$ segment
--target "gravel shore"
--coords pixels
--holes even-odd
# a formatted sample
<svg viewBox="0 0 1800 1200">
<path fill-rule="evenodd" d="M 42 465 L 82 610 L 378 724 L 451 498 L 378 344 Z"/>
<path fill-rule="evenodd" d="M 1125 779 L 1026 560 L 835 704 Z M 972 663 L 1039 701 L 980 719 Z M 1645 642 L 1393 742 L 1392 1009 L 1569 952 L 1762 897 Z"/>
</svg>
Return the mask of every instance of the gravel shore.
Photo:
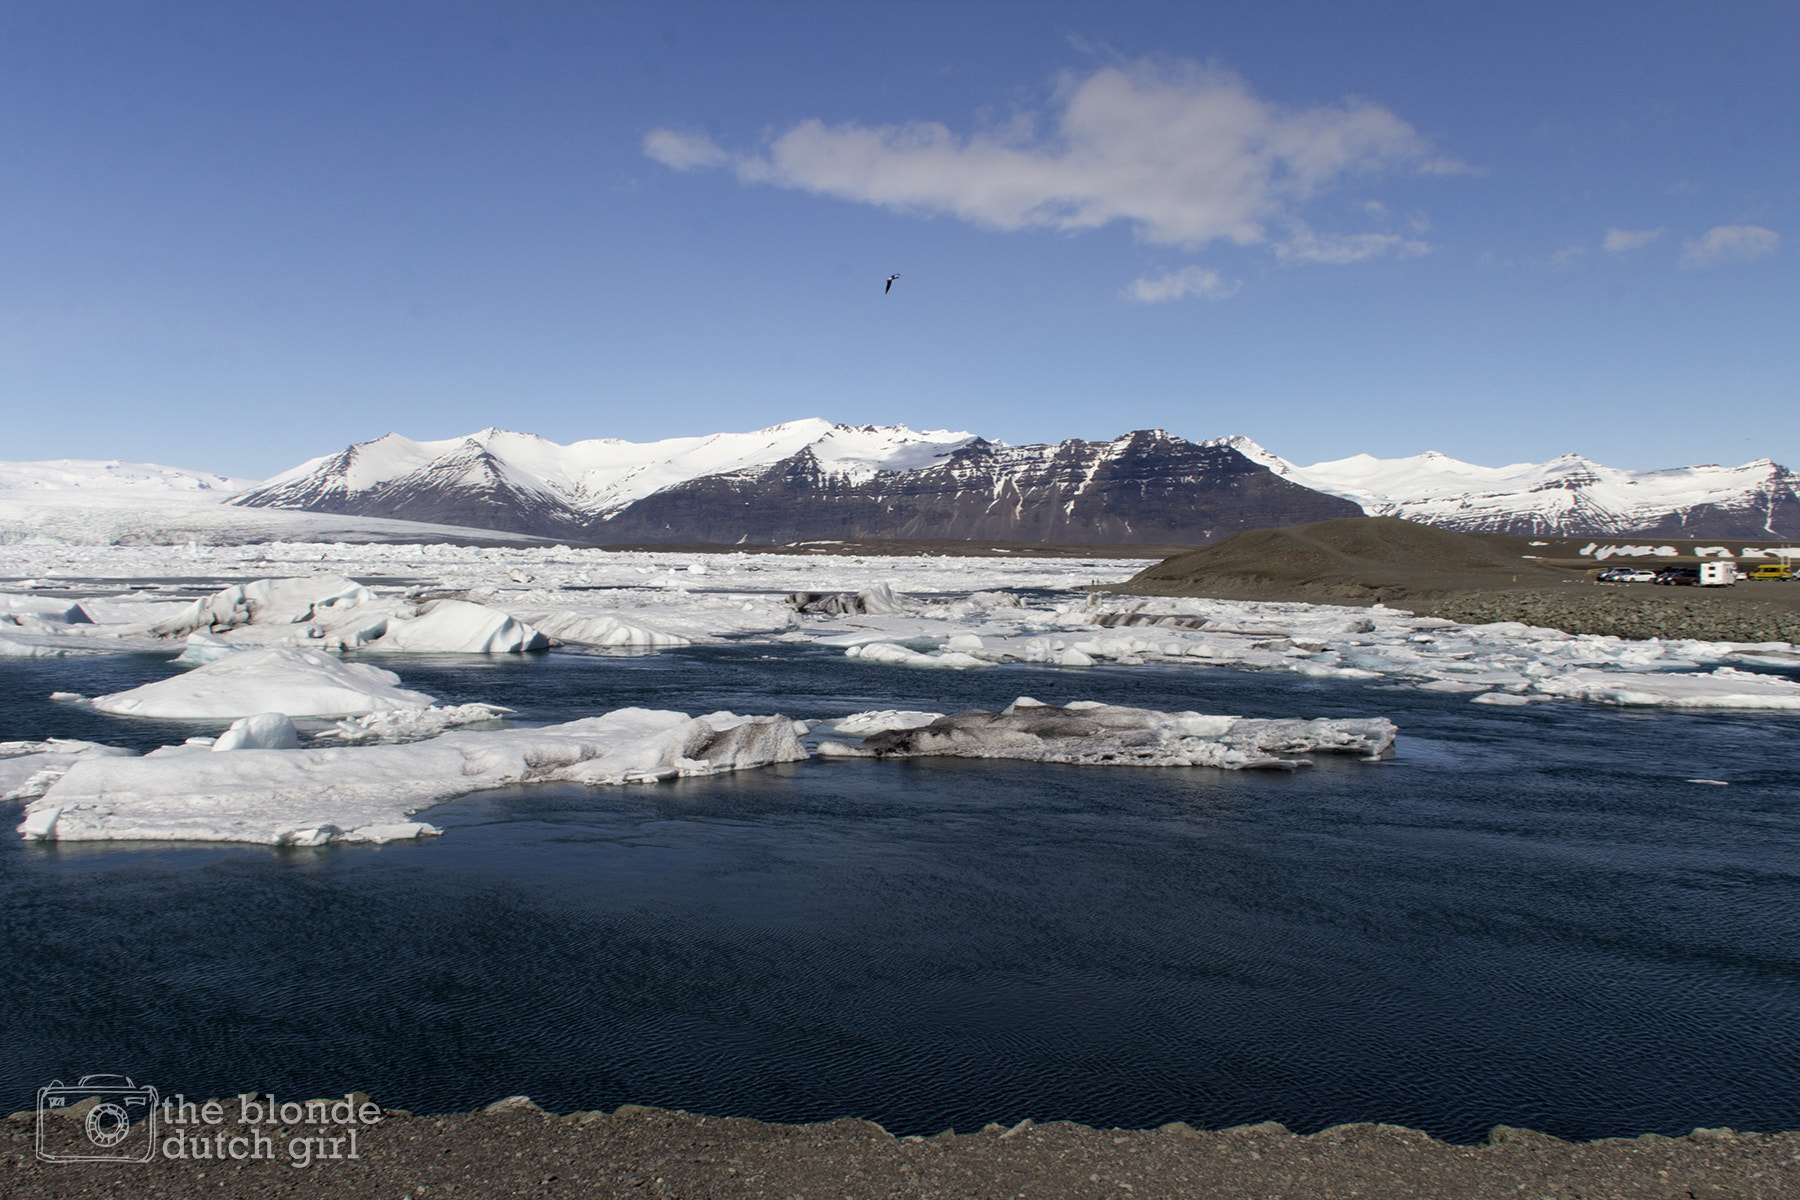
<svg viewBox="0 0 1800 1200">
<path fill-rule="evenodd" d="M 1748 583 L 1729 589 L 1705 589 L 1644 584 L 1577 586 L 1525 591 L 1475 592 L 1423 602 L 1393 601 L 1417 613 L 1472 624 L 1511 620 L 1577 634 L 1611 635 L 1631 639 L 1662 638 L 1751 643 L 1774 642 L 1800 643 L 1800 585 Z"/>
<path fill-rule="evenodd" d="M 871 1123 L 849 1119 L 796 1127 L 628 1106 L 611 1113 L 544 1114 L 517 1100 L 496 1105 L 497 1112 L 426 1117 L 395 1113 L 362 1132 L 355 1159 L 315 1161 L 302 1170 L 288 1161 L 155 1161 L 140 1163 L 45 1163 L 34 1157 L 35 1121 L 20 1116 L 6 1123 L 7 1155 L 0 1191 L 15 1200 L 78 1196 L 243 1197 L 473 1197 L 886 1198 L 1298 1197 L 1313 1200 L 1344 1198 L 1703 1197 L 1779 1198 L 1800 1195 L 1800 1133 L 1767 1134 L 1701 1129 L 1679 1139 L 1655 1135 L 1572 1144 L 1532 1131 L 1497 1127 L 1483 1146 L 1455 1146 L 1399 1126 L 1354 1123 L 1299 1137 L 1272 1123 L 1207 1133 L 1178 1124 L 1151 1131 L 1098 1130 L 1063 1122 L 990 1127 L 980 1133 L 896 1138 Z M 316 1129 L 267 1129 L 277 1143 Z M 211 1132 L 239 1133 L 231 1124 Z"/>
</svg>

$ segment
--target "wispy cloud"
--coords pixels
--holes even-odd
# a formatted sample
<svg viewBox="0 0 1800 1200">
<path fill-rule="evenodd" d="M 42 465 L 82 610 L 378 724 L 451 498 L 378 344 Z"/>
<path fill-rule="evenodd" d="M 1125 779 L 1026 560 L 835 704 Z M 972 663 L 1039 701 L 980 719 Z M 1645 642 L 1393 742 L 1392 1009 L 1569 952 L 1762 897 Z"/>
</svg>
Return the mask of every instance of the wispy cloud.
<svg viewBox="0 0 1800 1200">
<path fill-rule="evenodd" d="M 1613 254 L 1623 254 L 1650 244 L 1662 237 L 1666 230 L 1661 228 L 1645 230 L 1629 230 L 1615 227 L 1609 229 L 1605 234 L 1602 245 L 1604 250 Z"/>
<path fill-rule="evenodd" d="M 1191 295 L 1211 299 L 1225 299 L 1236 293 L 1240 285 L 1237 281 L 1226 282 L 1216 270 L 1193 266 L 1189 266 L 1154 278 L 1141 277 L 1128 286 L 1122 294 L 1126 297 L 1143 303 L 1154 303 L 1178 300 Z"/>
<path fill-rule="evenodd" d="M 1429 252 L 1431 248 L 1427 243 L 1394 234 L 1369 233 L 1351 234 L 1321 234 L 1297 223 L 1288 238 L 1275 244 L 1274 249 L 1278 259 L 1284 262 L 1322 263 L 1340 265 L 1360 262 L 1393 252 L 1403 257 L 1415 256 Z"/>
<path fill-rule="evenodd" d="M 1749 261 L 1775 253 L 1779 248 L 1782 239 L 1775 231 L 1756 225 L 1715 226 L 1700 238 L 1685 242 L 1682 263 L 1687 266 L 1704 268 Z"/>
<path fill-rule="evenodd" d="M 1026 114 L 1003 127 L 961 135 L 936 122 L 872 126 L 807 119 L 774 137 L 760 154 L 729 154 L 705 137 L 659 128 L 645 138 L 645 153 L 677 170 L 730 165 L 741 182 L 769 184 L 920 215 L 950 215 L 990 229 L 1084 231 L 1124 221 L 1146 242 L 1196 248 L 1221 239 L 1245 246 L 1270 242 L 1270 228 L 1292 226 L 1306 200 L 1349 179 L 1396 173 L 1452 174 L 1468 168 L 1436 154 L 1411 125 L 1387 109 L 1364 99 L 1295 110 L 1260 99 L 1236 76 L 1188 65 L 1168 67 L 1141 62 L 1063 78 L 1046 137 L 1036 135 L 1036 115 Z M 1285 241 L 1284 257 L 1298 261 L 1356 261 L 1397 248 L 1387 235 L 1319 235 L 1315 245 Z"/>
<path fill-rule="evenodd" d="M 729 157 L 705 135 L 658 128 L 644 138 L 644 151 L 650 157 L 676 170 L 685 170 L 722 165 Z"/>
</svg>

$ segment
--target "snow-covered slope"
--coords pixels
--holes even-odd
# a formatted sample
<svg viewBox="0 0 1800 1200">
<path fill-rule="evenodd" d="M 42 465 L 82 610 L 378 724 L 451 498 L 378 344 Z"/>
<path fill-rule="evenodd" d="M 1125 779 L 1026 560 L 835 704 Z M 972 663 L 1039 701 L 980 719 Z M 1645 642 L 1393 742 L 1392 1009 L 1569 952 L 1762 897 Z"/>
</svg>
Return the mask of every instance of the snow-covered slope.
<svg viewBox="0 0 1800 1200">
<path fill-rule="evenodd" d="M 1447 529 L 1527 535 L 1603 535 L 1653 532 L 1676 537 L 1774 538 L 1800 535 L 1800 476 L 1766 458 L 1736 467 L 1707 465 L 1650 471 L 1612 469 L 1571 453 L 1547 462 L 1484 467 L 1432 452 L 1405 458 L 1379 459 L 1365 453 L 1302 467 L 1288 462 L 1243 438 L 1220 439 L 1295 483 L 1354 501 L 1372 515 L 1391 515 Z"/>
<path fill-rule="evenodd" d="M 697 478 L 767 466 L 809 449 L 826 473 L 855 481 L 881 471 L 904 471 L 927 465 L 973 439 L 969 433 L 942 431 L 916 432 L 903 426 L 850 427 L 810 418 L 746 433 L 723 433 L 642 443 L 600 438 L 561 445 L 537 436 L 490 428 L 463 438 L 418 443 L 394 433 L 300 465 L 235 498 L 233 504 L 381 515 L 403 512 L 414 518 L 465 520 L 508 513 L 513 520 L 495 527 L 565 528 L 573 533 L 663 489 Z"/>
<path fill-rule="evenodd" d="M 193 541 L 208 544 L 238 544 L 272 541 L 492 542 L 531 543 L 535 538 L 404 520 L 275 509 L 241 509 L 227 503 L 232 496 L 254 486 L 256 481 L 148 464 L 93 460 L 55 460 L 35 462 L 0 462 L 0 544 L 41 538 L 73 544 L 163 544 Z"/>
</svg>

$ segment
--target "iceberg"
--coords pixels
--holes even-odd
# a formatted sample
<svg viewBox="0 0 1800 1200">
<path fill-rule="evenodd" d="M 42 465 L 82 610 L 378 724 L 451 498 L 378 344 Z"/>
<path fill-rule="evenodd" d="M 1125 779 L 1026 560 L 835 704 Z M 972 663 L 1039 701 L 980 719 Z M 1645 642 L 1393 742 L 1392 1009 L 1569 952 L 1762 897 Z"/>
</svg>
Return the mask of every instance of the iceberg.
<svg viewBox="0 0 1800 1200">
<path fill-rule="evenodd" d="M 1230 769 L 1265 768 L 1291 769 L 1309 764 L 1309 760 L 1294 756 L 1320 752 L 1351 753 L 1368 760 L 1390 756 L 1397 729 L 1388 719 L 1253 719 L 1188 712 L 1174 713 L 1080 701 L 1056 707 L 1022 696 L 1000 713 L 977 710 L 951 714 L 907 728 L 891 722 L 853 746 L 833 741 L 819 746 L 821 757 L 899 757 L 944 756 L 1016 759 L 1084 765 L 1159 766 L 1206 766 Z M 895 714 L 863 714 L 872 718 Z"/>
<path fill-rule="evenodd" d="M 342 662 L 322 651 L 276 647 L 233 653 L 179 675 L 125 691 L 97 697 L 90 702 L 96 710 L 117 715 L 188 719 L 235 719 L 275 711 L 291 717 L 351 717 L 384 710 L 428 706 L 434 702 L 431 696 L 399 687 L 399 675 L 370 665 Z"/>
<path fill-rule="evenodd" d="M 516 615 L 547 636 L 560 642 L 608 648 L 658 648 L 692 644 L 689 638 L 666 632 L 647 623 L 626 621 L 607 614 L 591 614 L 564 609 L 539 612 L 521 612 Z"/>
<path fill-rule="evenodd" d="M 168 747 L 141 757 L 80 757 L 28 807 L 18 832 L 32 840 L 183 840 L 315 845 L 331 842 L 381 842 L 437 834 L 436 827 L 411 819 L 419 809 L 467 793 L 521 783 L 556 781 L 608 786 L 747 769 L 807 757 L 790 719 L 717 713 L 695 718 L 676 712 L 632 708 L 543 728 L 450 732 L 421 743 L 301 749 L 242 749 L 219 755 L 194 746 Z"/>
<path fill-rule="evenodd" d="M 895 614 L 914 611 L 919 606 L 908 597 L 893 591 L 891 584 L 883 582 L 857 592 L 829 593 L 803 591 L 790 594 L 789 602 L 797 612 L 827 615 Z"/>
<path fill-rule="evenodd" d="M 162 637 L 182 636 L 198 630 L 218 632 L 252 624 L 300 624 L 331 615 L 339 615 L 374 600 L 374 593 L 362 585 L 337 575 L 304 579 L 266 579 L 225 588 L 211 596 L 195 600 L 185 610 L 152 626 L 151 632 Z"/>
<path fill-rule="evenodd" d="M 268 712 L 236 720 L 209 748 L 215 752 L 233 751 L 251 749 L 293 749 L 299 747 L 298 732 L 292 721 L 285 713 Z"/>
<path fill-rule="evenodd" d="M 363 584 L 338 576 L 310 578 L 265 579 L 232 586 L 193 602 L 176 614 L 148 627 L 158 637 L 186 636 L 188 644 L 178 662 L 204 662 L 256 642 L 286 643 L 304 639 L 321 649 L 465 653 L 515 653 L 549 648 L 550 637 L 522 621 L 499 610 L 465 600 L 441 599 L 416 605 L 398 598 L 379 598 Z M 264 636 L 229 640 L 221 635 L 250 626 L 262 627 Z"/>
<path fill-rule="evenodd" d="M 547 649 L 551 642 L 543 632 L 496 609 L 462 600 L 440 600 L 420 609 L 420 615 L 412 619 L 389 618 L 382 634 L 364 648 L 377 651 L 444 652 L 459 653 L 515 653 Z"/>
</svg>

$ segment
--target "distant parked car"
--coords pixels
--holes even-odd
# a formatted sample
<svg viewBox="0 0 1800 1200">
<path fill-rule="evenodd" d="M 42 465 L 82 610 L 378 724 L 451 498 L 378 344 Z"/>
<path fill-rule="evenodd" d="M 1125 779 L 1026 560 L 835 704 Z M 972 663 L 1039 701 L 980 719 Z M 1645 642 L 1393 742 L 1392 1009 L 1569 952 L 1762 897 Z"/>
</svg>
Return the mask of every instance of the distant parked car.
<svg viewBox="0 0 1800 1200">
<path fill-rule="evenodd" d="M 1616 578 L 1617 582 L 1652 582 L 1656 580 L 1657 573 L 1648 569 L 1636 567 L 1620 568 Z"/>
<path fill-rule="evenodd" d="M 1790 580 L 1794 577 L 1789 568 L 1780 564 L 1764 563 L 1752 567 L 1747 577 L 1752 580 Z"/>
<path fill-rule="evenodd" d="M 1653 583 L 1675 586 L 1697 586 L 1700 581 L 1700 570 L 1696 567 L 1671 567 L 1655 575 Z"/>
</svg>

